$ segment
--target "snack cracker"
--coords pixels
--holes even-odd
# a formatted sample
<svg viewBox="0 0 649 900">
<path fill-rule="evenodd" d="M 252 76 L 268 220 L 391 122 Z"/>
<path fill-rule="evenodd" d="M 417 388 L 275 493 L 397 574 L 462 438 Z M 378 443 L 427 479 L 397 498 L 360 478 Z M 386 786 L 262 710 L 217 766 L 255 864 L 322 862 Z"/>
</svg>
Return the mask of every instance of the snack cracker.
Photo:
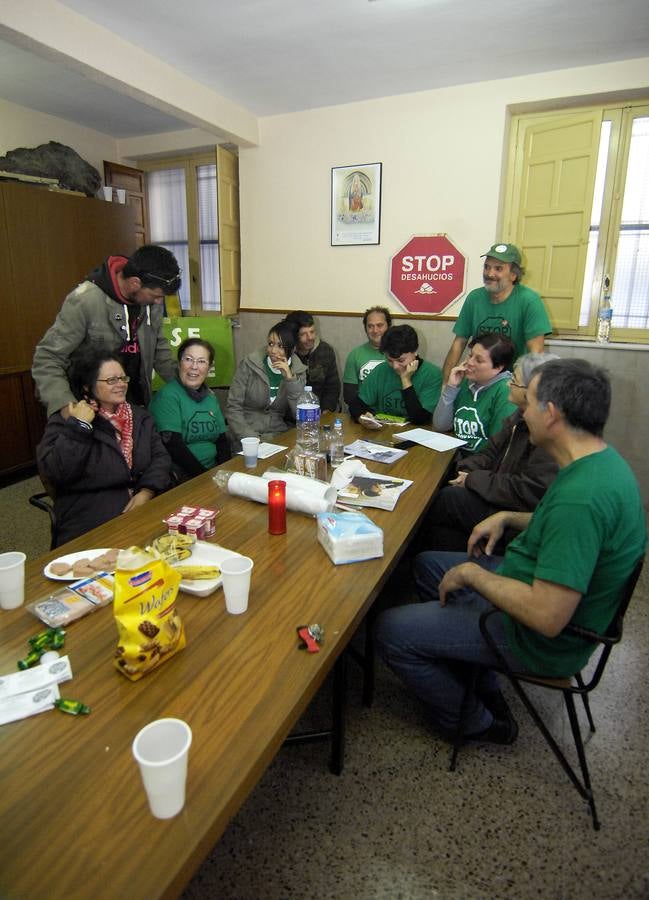
<svg viewBox="0 0 649 900">
<path fill-rule="evenodd" d="M 132 547 L 131 561 L 136 563 L 136 568 L 120 568 L 120 559 L 115 575 L 114 613 L 119 635 L 115 658 L 116 668 L 132 680 L 137 680 L 185 646 L 185 637 L 182 622 L 177 613 L 175 603 L 181 578 L 179 573 L 164 560 L 155 558 Z M 129 564 L 126 557 L 121 565 Z"/>
</svg>

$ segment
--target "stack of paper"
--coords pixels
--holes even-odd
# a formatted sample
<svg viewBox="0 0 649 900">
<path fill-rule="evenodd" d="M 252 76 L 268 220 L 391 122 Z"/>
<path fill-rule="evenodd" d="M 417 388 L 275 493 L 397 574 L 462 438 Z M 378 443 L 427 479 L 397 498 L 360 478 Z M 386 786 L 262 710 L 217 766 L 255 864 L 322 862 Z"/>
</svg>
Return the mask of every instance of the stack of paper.
<svg viewBox="0 0 649 900">
<path fill-rule="evenodd" d="M 389 446 L 362 439 L 358 439 L 352 443 L 345 446 L 344 449 L 345 453 L 361 458 L 383 463 L 392 463 L 406 455 L 407 451 Z"/>
<path fill-rule="evenodd" d="M 431 431 L 421 428 L 416 428 L 411 430 L 402 432 L 396 437 L 397 441 L 409 441 L 439 451 L 444 451 L 462 446 L 467 442 L 446 434 Z"/>
</svg>

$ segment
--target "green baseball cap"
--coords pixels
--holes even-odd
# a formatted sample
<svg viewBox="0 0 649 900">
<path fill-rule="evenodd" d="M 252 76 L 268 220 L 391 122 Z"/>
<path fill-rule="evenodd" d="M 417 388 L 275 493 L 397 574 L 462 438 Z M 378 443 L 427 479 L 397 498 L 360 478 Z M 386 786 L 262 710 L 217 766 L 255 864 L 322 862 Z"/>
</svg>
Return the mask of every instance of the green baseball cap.
<svg viewBox="0 0 649 900">
<path fill-rule="evenodd" d="M 491 257 L 503 262 L 521 264 L 521 254 L 518 248 L 514 244 L 496 243 L 481 257 Z"/>
</svg>

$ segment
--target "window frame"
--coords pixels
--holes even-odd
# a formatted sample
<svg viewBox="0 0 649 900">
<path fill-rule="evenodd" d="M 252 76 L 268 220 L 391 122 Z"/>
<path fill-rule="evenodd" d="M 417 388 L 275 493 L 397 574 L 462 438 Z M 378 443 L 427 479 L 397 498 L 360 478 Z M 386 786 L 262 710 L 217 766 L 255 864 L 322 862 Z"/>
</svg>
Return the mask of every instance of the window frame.
<svg viewBox="0 0 649 900">
<path fill-rule="evenodd" d="M 183 273 L 183 280 L 189 285 L 190 309 L 182 311 L 184 316 L 223 316 L 222 310 L 204 309 L 202 303 L 199 220 L 198 187 L 198 168 L 207 165 L 216 165 L 217 191 L 217 207 L 215 211 L 217 226 L 219 222 L 218 211 L 218 175 L 217 152 L 215 147 L 213 151 L 183 156 L 171 156 L 137 162 L 138 166 L 146 175 L 151 172 L 169 169 L 185 169 L 186 206 L 187 212 L 187 233 L 189 264 L 189 272 Z M 217 258 L 220 254 L 220 233 L 217 233 L 216 246 Z M 151 222 L 150 212 L 147 198 L 147 213 Z M 220 285 L 217 296 L 221 297 Z"/>
<path fill-rule="evenodd" d="M 552 336 L 557 339 L 592 341 L 596 339 L 598 312 L 604 289 L 604 275 L 614 276 L 617 256 L 617 247 L 627 171 L 633 118 L 649 115 L 649 96 L 631 101 L 621 100 L 617 103 L 567 106 L 510 114 L 507 171 L 503 192 L 502 219 L 505 226 L 502 230 L 503 239 L 517 243 L 516 206 L 520 194 L 522 173 L 520 164 L 521 136 L 526 124 L 556 121 L 578 114 L 600 112 L 602 122 L 611 120 L 611 133 L 608 151 L 598 242 L 594 268 L 588 323 L 580 326 L 578 316 L 573 328 L 558 329 Z M 649 343 L 649 329 L 612 327 L 611 342 L 643 345 Z"/>
</svg>

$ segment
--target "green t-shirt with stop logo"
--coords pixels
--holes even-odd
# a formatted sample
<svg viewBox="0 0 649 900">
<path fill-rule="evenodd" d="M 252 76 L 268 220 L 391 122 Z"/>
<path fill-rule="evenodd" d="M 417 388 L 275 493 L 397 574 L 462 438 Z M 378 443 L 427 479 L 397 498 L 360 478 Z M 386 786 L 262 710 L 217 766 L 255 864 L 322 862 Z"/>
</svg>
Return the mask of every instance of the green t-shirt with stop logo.
<svg viewBox="0 0 649 900">
<path fill-rule="evenodd" d="M 510 372 L 503 372 L 497 380 L 485 386 L 477 386 L 464 379 L 454 402 L 453 429 L 456 437 L 466 442 L 464 450 L 473 453 L 482 450 L 486 445 L 489 437 L 500 430 L 505 419 L 518 408 L 508 400 Z"/>
<path fill-rule="evenodd" d="M 456 335 L 467 339 L 487 333 L 497 333 L 512 340 L 514 344 L 517 358 L 527 352 L 527 341 L 537 336 L 551 334 L 552 328 L 543 301 L 538 293 L 525 285 L 516 283 L 509 297 L 501 303 L 491 302 L 490 296 L 484 287 L 471 291 L 465 300 L 453 330 Z"/>
</svg>

